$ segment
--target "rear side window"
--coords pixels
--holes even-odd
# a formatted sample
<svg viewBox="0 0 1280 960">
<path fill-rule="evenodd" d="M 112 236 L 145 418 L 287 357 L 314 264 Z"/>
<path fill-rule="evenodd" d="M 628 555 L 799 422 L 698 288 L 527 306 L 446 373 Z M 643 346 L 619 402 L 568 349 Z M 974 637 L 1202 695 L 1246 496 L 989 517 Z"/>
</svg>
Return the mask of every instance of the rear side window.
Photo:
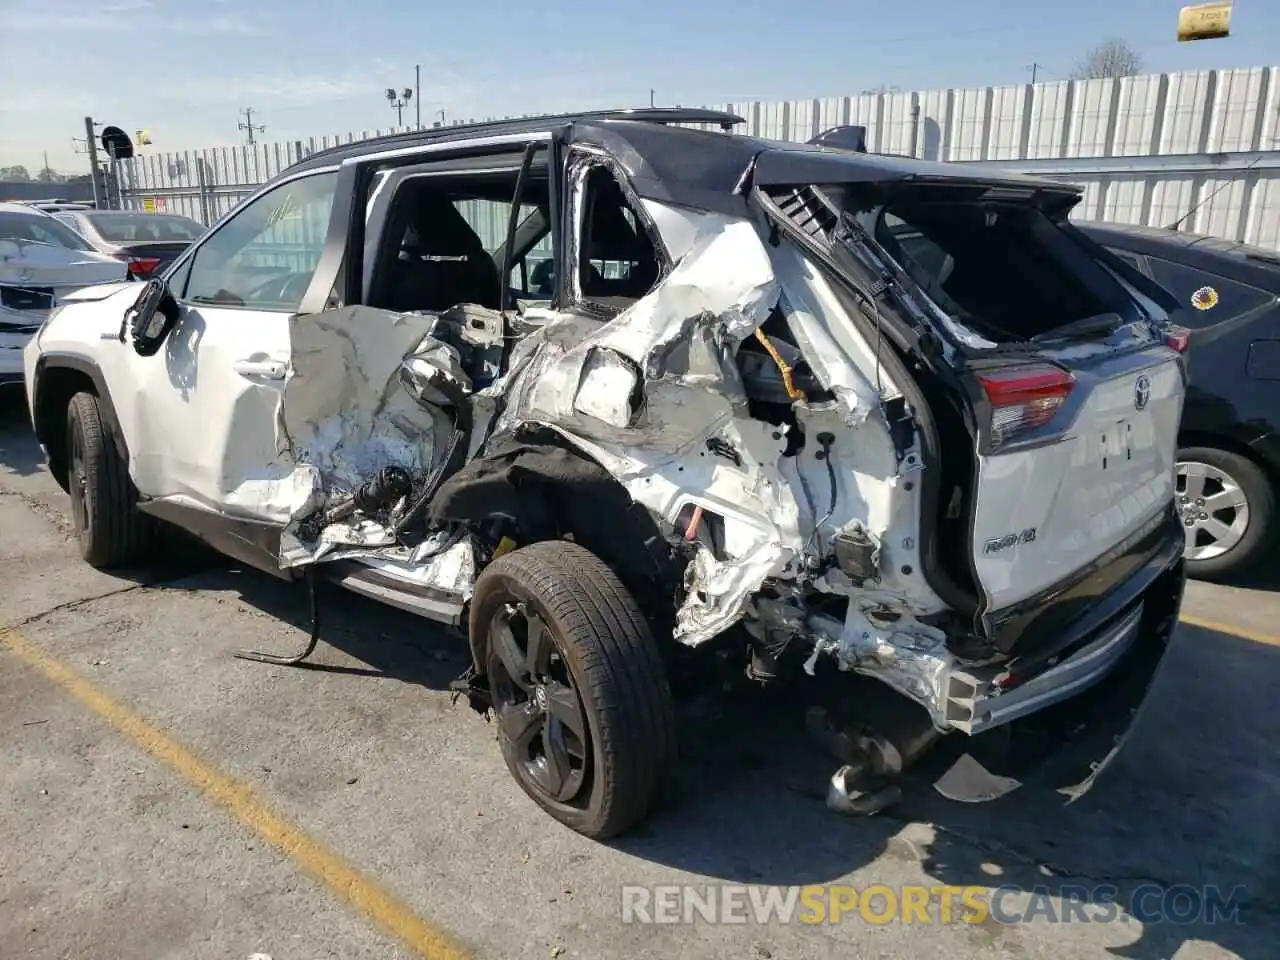
<svg viewBox="0 0 1280 960">
<path fill-rule="evenodd" d="M 658 281 L 662 268 L 657 245 L 641 218 L 631 206 L 621 185 L 605 164 L 595 164 L 587 172 L 580 222 L 580 241 L 577 267 L 579 288 L 583 298 L 611 309 L 624 309 L 647 294 Z"/>
<path fill-rule="evenodd" d="M 1275 298 L 1266 291 L 1227 279 L 1221 276 L 1148 255 L 1148 261 L 1153 279 L 1164 288 L 1178 301 L 1180 312 L 1178 322 L 1197 327 L 1209 326 L 1235 317 L 1271 302 Z"/>
<path fill-rule="evenodd" d="M 103 213 L 95 215 L 91 214 L 86 217 L 99 235 L 105 240 L 118 243 L 139 242 L 191 242 L 204 232 L 204 227 L 195 221 L 180 216 L 140 213 Z"/>
</svg>

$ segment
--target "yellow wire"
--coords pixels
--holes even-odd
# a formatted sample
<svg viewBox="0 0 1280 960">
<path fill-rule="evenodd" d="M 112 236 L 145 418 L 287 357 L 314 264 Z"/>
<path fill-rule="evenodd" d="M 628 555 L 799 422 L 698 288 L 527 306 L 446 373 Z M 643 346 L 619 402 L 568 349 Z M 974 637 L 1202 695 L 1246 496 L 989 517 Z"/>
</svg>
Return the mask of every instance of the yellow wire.
<svg viewBox="0 0 1280 960">
<path fill-rule="evenodd" d="M 756 328 L 754 335 L 775 362 L 783 379 L 784 388 L 792 400 L 806 400 L 805 393 L 794 385 L 792 378 L 792 368 L 786 364 L 780 354 L 760 328 Z"/>
</svg>

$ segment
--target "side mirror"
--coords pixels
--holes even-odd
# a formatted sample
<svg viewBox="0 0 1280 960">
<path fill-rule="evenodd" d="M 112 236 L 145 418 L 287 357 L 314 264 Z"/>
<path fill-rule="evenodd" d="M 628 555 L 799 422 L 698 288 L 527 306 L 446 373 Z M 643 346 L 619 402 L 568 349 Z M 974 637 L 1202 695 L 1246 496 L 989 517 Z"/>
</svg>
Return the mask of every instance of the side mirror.
<svg viewBox="0 0 1280 960">
<path fill-rule="evenodd" d="M 158 351 L 180 317 L 180 307 L 163 280 L 154 279 L 147 282 L 132 306 L 124 313 L 119 339 L 123 342 L 127 329 L 135 351 L 142 356 L 152 356 Z"/>
</svg>

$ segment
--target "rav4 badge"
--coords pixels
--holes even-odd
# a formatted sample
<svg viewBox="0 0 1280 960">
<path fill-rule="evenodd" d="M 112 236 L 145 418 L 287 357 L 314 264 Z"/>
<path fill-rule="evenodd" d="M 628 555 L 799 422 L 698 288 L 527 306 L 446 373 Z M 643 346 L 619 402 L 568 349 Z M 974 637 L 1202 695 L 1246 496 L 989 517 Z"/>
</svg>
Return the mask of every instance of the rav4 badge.
<svg viewBox="0 0 1280 960">
<path fill-rule="evenodd" d="M 1037 529 L 1032 527 L 1025 529 L 1019 533 L 1011 533 L 987 540 L 984 545 L 983 554 L 991 554 L 999 552 L 1016 545 L 1035 542 Z"/>
</svg>

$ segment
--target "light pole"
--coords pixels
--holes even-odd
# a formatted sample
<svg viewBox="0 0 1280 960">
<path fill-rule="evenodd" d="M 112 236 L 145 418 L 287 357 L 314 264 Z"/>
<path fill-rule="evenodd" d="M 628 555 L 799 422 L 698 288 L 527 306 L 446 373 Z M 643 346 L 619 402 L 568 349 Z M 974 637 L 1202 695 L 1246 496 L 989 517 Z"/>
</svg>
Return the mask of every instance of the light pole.
<svg viewBox="0 0 1280 960">
<path fill-rule="evenodd" d="M 413 97 L 413 90 L 409 88 L 404 88 L 398 92 L 392 88 L 387 88 L 385 92 L 386 98 L 391 106 L 397 110 L 397 127 L 403 126 L 402 113 L 404 108 Z"/>
</svg>

